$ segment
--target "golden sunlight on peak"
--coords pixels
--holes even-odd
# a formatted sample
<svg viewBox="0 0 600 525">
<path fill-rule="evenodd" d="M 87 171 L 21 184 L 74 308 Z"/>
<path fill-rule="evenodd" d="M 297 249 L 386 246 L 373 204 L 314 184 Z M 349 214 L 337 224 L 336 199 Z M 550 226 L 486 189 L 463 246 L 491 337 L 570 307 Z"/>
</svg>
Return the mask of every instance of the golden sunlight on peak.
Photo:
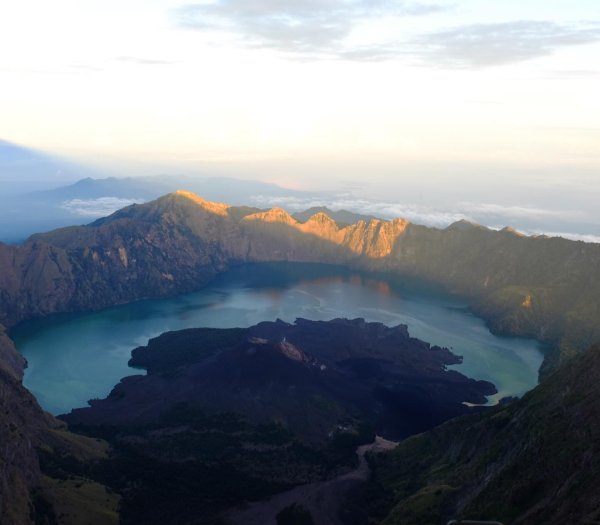
<svg viewBox="0 0 600 525">
<path fill-rule="evenodd" d="M 224 216 L 228 216 L 228 211 L 231 206 L 223 203 L 212 202 L 206 200 L 194 193 L 186 190 L 178 190 L 173 193 L 185 197 L 199 205 L 203 208 L 212 213 Z"/>
<path fill-rule="evenodd" d="M 367 223 L 361 220 L 354 224 L 341 227 L 327 214 L 320 212 L 312 216 L 304 223 L 300 223 L 286 211 L 280 208 L 273 208 L 267 211 L 256 213 L 246 216 L 243 220 L 249 223 L 267 222 L 285 226 L 293 230 L 322 239 L 336 245 L 346 247 L 356 254 L 373 258 L 380 258 L 389 255 L 392 251 L 398 238 L 405 232 L 408 221 L 401 219 L 396 219 L 389 221 L 374 219 Z"/>
<path fill-rule="evenodd" d="M 335 222 L 330 216 L 323 212 L 317 212 L 308 218 L 307 223 L 315 222 L 316 223 L 335 223 Z"/>
<path fill-rule="evenodd" d="M 259 212 L 245 217 L 245 220 L 250 221 L 256 220 L 258 221 L 283 223 L 291 225 L 295 225 L 298 221 L 294 218 L 286 211 L 283 209 L 278 207 L 274 207 L 264 212 Z"/>
</svg>

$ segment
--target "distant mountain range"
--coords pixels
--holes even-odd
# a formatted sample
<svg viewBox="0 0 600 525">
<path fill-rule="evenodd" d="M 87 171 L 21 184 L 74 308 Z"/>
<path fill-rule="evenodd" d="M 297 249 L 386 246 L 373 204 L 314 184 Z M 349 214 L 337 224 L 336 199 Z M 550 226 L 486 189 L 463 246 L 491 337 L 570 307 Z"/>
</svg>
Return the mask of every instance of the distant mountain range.
<svg viewBox="0 0 600 525">
<path fill-rule="evenodd" d="M 582 196 L 582 209 L 562 208 L 567 205 L 553 189 L 547 196 L 541 187 L 535 192 L 527 192 L 511 196 L 510 202 L 506 202 L 506 196 L 480 195 L 475 201 L 466 188 L 461 200 L 443 198 L 446 192 L 441 187 L 427 189 L 421 194 L 399 192 L 402 188 L 396 184 L 386 187 L 370 186 L 366 180 L 364 191 L 340 189 L 333 191 L 298 191 L 259 181 L 239 177 L 240 172 L 231 171 L 231 176 L 214 176 L 214 171 L 193 170 L 182 173 L 179 169 L 167 166 L 153 167 L 146 165 L 141 172 L 133 166 L 100 168 L 88 160 L 75 160 L 0 140 L 0 242 L 16 243 L 24 241 L 30 234 L 70 225 L 83 224 L 95 218 L 108 215 L 132 202 L 143 203 L 179 189 L 191 190 L 209 200 L 227 202 L 234 205 L 249 205 L 261 208 L 280 207 L 299 215 L 301 222 L 316 211 L 324 211 L 340 224 L 353 224 L 360 216 L 386 218 L 404 217 L 414 223 L 443 228 L 460 219 L 468 219 L 496 229 L 510 225 L 524 232 L 584 240 L 588 242 L 600 242 L 600 221 L 594 212 L 593 192 Z"/>
<path fill-rule="evenodd" d="M 3 195 L 29 192 L 32 185 L 45 189 L 67 184 L 75 179 L 90 176 L 99 176 L 98 171 L 68 159 L 6 141 L 0 139 L 0 181 Z"/>
<path fill-rule="evenodd" d="M 112 177 L 100 179 L 96 178 L 88 178 L 80 180 L 73 184 L 45 191 L 30 193 L 29 196 L 56 203 L 60 203 L 74 199 L 90 200 L 105 197 L 112 197 L 126 199 L 137 199 L 142 202 L 153 199 L 170 192 L 185 188 L 203 195 L 210 200 L 221 201 L 225 200 L 233 204 L 246 204 L 251 195 L 280 196 L 305 196 L 311 193 L 283 188 L 275 184 L 252 180 L 246 180 L 224 177 L 198 177 L 169 175 L 144 177 L 128 177 L 122 178 Z"/>
<path fill-rule="evenodd" d="M 94 219 L 108 215 L 123 207 L 133 203 L 144 203 L 181 188 L 187 188 L 206 196 L 209 200 L 224 201 L 239 205 L 245 204 L 254 196 L 268 198 L 298 198 L 309 199 L 313 193 L 286 189 L 276 185 L 259 181 L 220 177 L 166 176 L 132 177 L 85 178 L 71 184 L 38 191 L 5 192 L 0 195 L 0 242 L 16 243 L 21 242 L 34 233 L 66 226 L 85 224 Z M 34 162 L 31 157 L 27 157 L 27 164 Z M 47 164 L 45 169 L 56 169 Z M 6 187 L 11 188 L 12 184 L 6 182 Z M 322 199 L 325 194 L 318 194 Z"/>
</svg>

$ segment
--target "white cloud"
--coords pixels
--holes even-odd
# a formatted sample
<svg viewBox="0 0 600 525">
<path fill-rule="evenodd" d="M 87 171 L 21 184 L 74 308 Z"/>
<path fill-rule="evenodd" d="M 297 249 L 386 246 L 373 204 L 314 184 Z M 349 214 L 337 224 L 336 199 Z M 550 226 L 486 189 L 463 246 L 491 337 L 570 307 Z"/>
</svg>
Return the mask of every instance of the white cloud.
<svg viewBox="0 0 600 525">
<path fill-rule="evenodd" d="M 600 243 L 600 236 L 596 235 L 588 234 L 582 234 L 566 232 L 546 232 L 537 230 L 535 231 L 528 231 L 522 232 L 528 235 L 544 235 L 550 237 L 560 237 L 571 240 L 582 241 L 589 243 Z"/>
<path fill-rule="evenodd" d="M 459 208 L 471 214 L 476 215 L 525 219 L 538 219 L 546 217 L 560 217 L 565 215 L 565 210 L 552 210 L 531 206 L 525 206 L 503 205 L 491 203 L 479 203 L 463 202 L 458 204 Z"/>
<path fill-rule="evenodd" d="M 337 58 L 356 61 L 376 61 L 401 58 L 409 58 L 447 68 L 480 68 L 518 62 L 550 55 L 560 48 L 591 44 L 600 41 L 600 24 L 595 20 L 561 23 L 544 20 L 526 19 L 452 26 L 410 36 L 398 21 L 408 16 L 420 16 L 458 10 L 455 5 L 438 1 L 431 3 L 402 0 L 288 0 L 276 2 L 269 0 L 216 0 L 209 2 L 194 3 L 182 6 L 175 10 L 176 21 L 180 27 L 208 33 L 217 32 L 232 35 L 241 45 L 252 48 L 267 48 L 312 58 L 318 57 Z M 364 28 L 383 19 L 396 24 L 395 36 L 373 35 L 366 41 L 357 41 L 352 37 L 364 32 Z"/>
<path fill-rule="evenodd" d="M 414 40 L 414 54 L 428 62 L 433 62 L 441 66 L 464 68 L 479 68 L 518 62 L 549 55 L 560 48 L 594 43 L 600 41 L 600 22 L 590 21 L 574 24 L 560 24 L 548 21 L 530 20 L 520 20 L 511 22 L 493 23 L 483 23 L 457 27 L 423 35 Z"/>
<path fill-rule="evenodd" d="M 357 213 L 388 219 L 400 217 L 405 218 L 415 223 L 436 227 L 445 227 L 459 220 L 472 220 L 472 218 L 462 213 L 436 209 L 424 206 L 377 201 L 359 198 L 349 195 L 339 195 L 334 197 L 316 198 L 282 197 L 260 196 L 250 197 L 254 204 L 263 207 L 277 206 L 282 207 L 292 212 L 302 211 L 309 208 L 323 206 L 336 211 L 343 209 Z"/>
<path fill-rule="evenodd" d="M 60 206 L 61 208 L 79 216 L 93 218 L 103 217 L 109 215 L 122 208 L 135 203 L 143 203 L 144 199 L 133 199 L 113 197 L 102 197 L 95 199 L 74 199 L 62 202 Z"/>
<path fill-rule="evenodd" d="M 387 17 L 421 16 L 444 11 L 447 7 L 438 3 L 428 3 L 406 0 L 289 0 L 275 2 L 270 0 L 216 0 L 208 3 L 204 2 L 185 5 L 175 10 L 177 24 L 184 28 L 207 32 L 215 31 L 235 34 L 244 45 L 253 48 L 269 48 L 304 55 L 342 56 L 349 51 L 346 40 L 358 26 L 366 20 Z"/>
<path fill-rule="evenodd" d="M 492 229 L 499 230 L 508 225 L 534 223 L 548 219 L 559 219 L 573 212 L 545 209 L 533 206 L 508 206 L 490 203 L 473 203 L 465 202 L 457 205 L 457 210 L 448 210 L 412 204 L 395 203 L 358 198 L 348 194 L 318 198 L 288 197 L 256 196 L 250 198 L 254 205 L 261 207 L 281 207 L 291 212 L 300 212 L 312 207 L 326 207 L 334 211 L 345 210 L 360 214 L 376 216 L 385 219 L 404 218 L 414 223 L 437 228 L 444 228 L 459 220 L 466 220 L 484 225 Z M 546 235 L 550 237 L 561 237 L 572 240 L 579 240 L 592 243 L 600 243 L 600 236 L 592 234 L 582 234 L 574 232 L 558 232 L 550 230 L 518 227 L 519 231 L 526 235 Z"/>
</svg>

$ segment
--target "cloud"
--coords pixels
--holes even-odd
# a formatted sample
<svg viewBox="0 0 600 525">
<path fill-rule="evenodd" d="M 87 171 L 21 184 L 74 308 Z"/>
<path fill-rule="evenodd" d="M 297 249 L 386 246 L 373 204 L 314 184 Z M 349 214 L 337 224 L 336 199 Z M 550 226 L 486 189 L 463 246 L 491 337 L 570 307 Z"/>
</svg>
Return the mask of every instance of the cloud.
<svg viewBox="0 0 600 525">
<path fill-rule="evenodd" d="M 585 80 L 590 79 L 595 79 L 600 78 L 600 70 L 588 69 L 581 69 L 577 70 L 559 70 L 549 73 L 548 77 L 554 79 L 562 79 L 566 80 L 581 79 Z"/>
<path fill-rule="evenodd" d="M 548 217 L 559 217 L 564 216 L 565 210 L 552 210 L 531 206 L 502 205 L 491 203 L 477 203 L 463 202 L 456 205 L 461 209 L 473 216 L 496 217 L 503 217 L 515 219 L 542 219 Z"/>
<path fill-rule="evenodd" d="M 590 44 L 600 41 L 600 23 L 595 21 L 582 22 L 567 25 L 546 21 L 523 20 L 511 22 L 487 24 L 477 24 L 458 27 L 422 35 L 413 40 L 410 52 L 423 61 L 447 67 L 462 68 L 479 68 L 523 61 L 548 55 L 562 47 Z"/>
<path fill-rule="evenodd" d="M 567 232 L 548 232 L 537 230 L 531 231 L 525 231 L 524 233 L 527 235 L 544 235 L 550 237 L 560 237 L 571 240 L 581 241 L 589 243 L 600 243 L 600 236 L 591 234 L 582 234 Z"/>
<path fill-rule="evenodd" d="M 320 57 L 359 61 L 377 61 L 402 58 L 421 64 L 432 64 L 446 68 L 481 68 L 523 61 L 548 55 L 562 47 L 588 44 L 600 41 L 600 22 L 594 21 L 561 24 L 549 21 L 527 20 L 497 23 L 483 23 L 453 27 L 411 37 L 360 45 L 350 42 L 348 38 L 359 25 L 376 19 L 426 15 L 455 8 L 442 0 L 435 4 L 412 0 L 307 0 L 214 0 L 214 1 L 184 5 L 173 11 L 179 27 L 208 32 L 225 32 L 233 35 L 246 46 L 273 49 L 311 58 Z"/>
<path fill-rule="evenodd" d="M 577 213 L 560 210 L 552 210 L 531 206 L 508 206 L 491 203 L 473 203 L 467 202 L 459 203 L 451 210 L 420 205 L 362 199 L 348 193 L 320 198 L 275 196 L 255 196 L 250 198 L 254 205 L 261 207 L 281 207 L 291 212 L 303 211 L 309 208 L 323 206 L 335 211 L 344 210 L 385 219 L 404 218 L 414 223 L 437 228 L 444 228 L 459 220 L 466 220 L 484 225 L 492 229 L 499 230 L 508 225 L 518 225 L 520 231 L 527 235 L 544 235 L 596 243 L 600 242 L 599 235 L 571 232 L 557 232 L 549 225 L 564 221 L 565 216 L 571 217 Z M 546 229 L 535 226 L 546 224 Z"/>
<path fill-rule="evenodd" d="M 223 31 L 236 34 L 246 45 L 302 54 L 321 54 L 331 56 L 342 56 L 346 51 L 344 41 L 358 24 L 372 18 L 378 18 L 386 16 L 420 16 L 447 9 L 445 6 L 414 1 L 402 0 L 253 0 L 217 0 L 210 3 L 198 3 L 182 6 L 175 11 L 176 20 L 179 26 L 190 29 L 202 31 Z"/>
<path fill-rule="evenodd" d="M 74 199 L 62 202 L 60 207 L 76 215 L 84 217 L 95 218 L 107 216 L 124 207 L 136 203 L 143 203 L 144 199 L 133 199 L 113 197 L 104 197 L 95 199 Z"/>
<path fill-rule="evenodd" d="M 174 61 L 157 59 L 152 59 L 144 58 L 129 56 L 121 56 L 113 59 L 116 61 L 146 66 L 163 65 L 171 65 L 175 63 Z"/>
<path fill-rule="evenodd" d="M 334 197 L 314 198 L 257 196 L 250 197 L 254 204 L 260 207 L 270 207 L 275 206 L 282 207 L 292 212 L 303 211 L 312 207 L 327 207 L 335 211 L 346 210 L 361 214 L 388 219 L 400 217 L 405 218 L 415 223 L 436 227 L 445 227 L 459 220 L 473 220 L 468 216 L 459 212 L 440 210 L 424 206 L 368 200 L 359 198 L 349 195 L 339 195 Z"/>
</svg>

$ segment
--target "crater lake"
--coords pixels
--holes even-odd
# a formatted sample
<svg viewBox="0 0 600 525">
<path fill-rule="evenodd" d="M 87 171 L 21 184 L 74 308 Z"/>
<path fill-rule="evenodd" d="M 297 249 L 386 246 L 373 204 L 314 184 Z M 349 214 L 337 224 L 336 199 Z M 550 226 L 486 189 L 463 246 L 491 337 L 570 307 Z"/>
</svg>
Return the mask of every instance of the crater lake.
<svg viewBox="0 0 600 525">
<path fill-rule="evenodd" d="M 131 350 L 163 332 L 193 327 L 247 327 L 262 321 L 280 319 L 291 322 L 300 317 L 313 320 L 328 320 L 341 317 L 352 318 L 360 317 L 389 325 L 406 324 L 411 335 L 435 345 L 444 346 L 463 357 L 463 363 L 451 367 L 471 378 L 493 381 L 499 392 L 487 400 L 494 403 L 506 396 L 520 396 L 537 384 L 539 370 L 543 357 L 541 344 L 534 340 L 493 336 L 482 320 L 471 314 L 465 302 L 441 293 L 387 276 L 368 274 L 330 265 L 284 263 L 266 263 L 240 266 L 222 274 L 206 287 L 194 293 L 156 300 L 145 300 L 89 313 L 61 314 L 22 323 L 10 331 L 18 349 L 28 361 L 24 383 L 36 396 L 43 408 L 56 415 L 84 405 L 89 399 L 105 397 L 123 376 L 145 373 L 128 367 Z"/>
</svg>

